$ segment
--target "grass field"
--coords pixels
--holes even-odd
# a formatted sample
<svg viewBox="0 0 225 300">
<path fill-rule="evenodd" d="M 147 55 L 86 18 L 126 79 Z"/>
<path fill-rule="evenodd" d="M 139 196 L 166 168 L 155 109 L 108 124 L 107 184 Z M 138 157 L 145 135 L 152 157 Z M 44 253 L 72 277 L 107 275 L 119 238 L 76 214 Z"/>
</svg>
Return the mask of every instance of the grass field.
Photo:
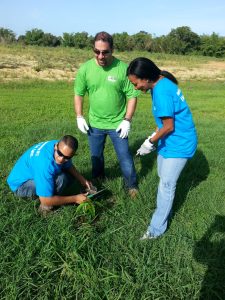
<svg viewBox="0 0 225 300">
<path fill-rule="evenodd" d="M 83 222 L 76 214 L 76 206 L 64 206 L 45 218 L 38 215 L 38 201 L 18 199 L 10 191 L 6 183 L 6 178 L 17 158 L 30 146 L 36 142 L 58 138 L 65 134 L 73 134 L 79 139 L 78 155 L 73 160 L 74 164 L 86 177 L 90 178 L 90 163 L 88 146 L 86 136 L 79 132 L 76 126 L 73 108 L 73 83 L 69 81 L 48 82 L 28 80 L 0 83 L 1 118 L 0 123 L 1 140 L 0 155 L 0 169 L 1 173 L 0 192 L 0 231 L 1 235 L 0 252 L 0 299 L 72 299 L 109 300 L 124 299 L 128 300 L 167 299 L 225 299 L 225 140 L 224 136 L 225 120 L 225 81 L 182 81 L 181 86 L 193 113 L 198 133 L 199 145 L 195 156 L 186 167 L 178 183 L 172 219 L 168 230 L 164 236 L 156 240 L 138 241 L 145 230 L 154 209 L 158 180 L 156 169 L 156 153 L 140 158 L 135 158 L 135 165 L 138 173 L 140 193 L 135 201 L 131 200 L 123 190 L 119 167 L 110 140 L 106 146 L 106 171 L 108 178 L 105 184 L 110 193 L 95 201 L 96 217 Z M 129 139 L 131 148 L 133 154 L 155 125 L 151 113 L 151 103 L 149 95 L 142 95 L 139 100 Z M 85 112 L 89 104 L 86 99 Z"/>
</svg>

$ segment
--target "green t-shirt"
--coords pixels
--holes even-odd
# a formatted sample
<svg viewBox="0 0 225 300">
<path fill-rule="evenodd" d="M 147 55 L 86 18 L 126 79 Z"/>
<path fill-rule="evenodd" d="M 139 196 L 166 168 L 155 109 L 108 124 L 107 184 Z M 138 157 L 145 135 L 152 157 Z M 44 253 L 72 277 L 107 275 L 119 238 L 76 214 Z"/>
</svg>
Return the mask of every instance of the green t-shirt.
<svg viewBox="0 0 225 300">
<path fill-rule="evenodd" d="M 139 91 L 135 90 L 133 86 L 128 79 L 126 75 L 127 65 L 123 62 L 116 58 L 115 58 L 110 66 L 105 67 L 99 66 L 93 58 L 82 65 L 78 71 L 75 81 L 74 89 L 75 95 L 83 96 L 87 93 L 89 97 L 89 122 L 92 127 L 103 129 L 116 129 L 119 124 L 124 118 L 126 111 L 126 101 L 139 95 Z"/>
</svg>

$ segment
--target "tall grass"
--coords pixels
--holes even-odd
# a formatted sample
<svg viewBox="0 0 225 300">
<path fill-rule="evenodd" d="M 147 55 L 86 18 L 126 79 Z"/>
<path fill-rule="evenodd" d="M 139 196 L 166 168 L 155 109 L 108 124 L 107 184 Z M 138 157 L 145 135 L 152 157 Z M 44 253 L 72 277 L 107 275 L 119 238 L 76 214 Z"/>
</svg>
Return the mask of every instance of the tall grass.
<svg viewBox="0 0 225 300">
<path fill-rule="evenodd" d="M 91 49 L 80 49 L 61 47 L 56 48 L 35 46 L 7 45 L 0 45 L 0 69 L 9 68 L 15 69 L 20 66 L 34 65 L 34 68 L 38 71 L 48 69 L 72 70 L 74 73 L 82 62 L 93 57 L 93 53 Z M 224 60 L 215 58 L 202 56 L 190 55 L 185 56 L 159 53 L 153 53 L 142 51 L 119 52 L 115 50 L 113 54 L 128 64 L 133 59 L 139 56 L 143 56 L 151 58 L 153 60 L 163 68 L 170 67 L 171 65 L 175 67 L 184 67 L 189 68 L 201 66 L 201 64 L 212 62 L 219 62 Z"/>
<path fill-rule="evenodd" d="M 146 228 L 155 206 L 155 201 L 158 182 L 155 153 L 141 158 L 135 158 L 135 165 L 138 173 L 140 193 L 136 200 L 131 200 L 123 189 L 119 166 L 111 142 L 107 141 L 105 152 L 107 180 L 104 186 L 111 192 L 94 202 L 96 215 L 92 222 L 83 223 L 77 218 L 75 206 L 62 207 L 44 219 L 37 213 L 38 201 L 19 199 L 11 193 L 6 183 L 6 179 L 17 158 L 30 146 L 36 142 L 58 138 L 65 134 L 73 134 L 79 139 L 78 155 L 72 160 L 76 166 L 86 177 L 90 178 L 91 170 L 87 137 L 77 130 L 73 109 L 73 84 L 64 82 L 46 82 L 28 81 L 26 82 L 0 84 L 1 118 L 0 123 L 1 137 L 0 160 L 1 172 L 0 195 L 0 225 L 1 237 L 0 252 L 0 299 L 91 299 L 96 300 L 135 299 L 224 299 L 225 291 L 225 203 L 224 199 L 225 161 L 224 151 L 225 105 L 224 99 L 225 87 L 224 82 L 185 82 L 181 86 L 193 113 L 198 132 L 199 144 L 195 157 L 189 162 L 180 179 L 177 189 L 172 219 L 168 230 L 163 237 L 152 241 L 138 241 Z M 139 100 L 129 139 L 131 150 L 134 156 L 138 147 L 155 126 L 151 113 L 151 102 L 148 95 L 142 95 Z M 85 113 L 89 103 L 85 98 Z"/>
</svg>

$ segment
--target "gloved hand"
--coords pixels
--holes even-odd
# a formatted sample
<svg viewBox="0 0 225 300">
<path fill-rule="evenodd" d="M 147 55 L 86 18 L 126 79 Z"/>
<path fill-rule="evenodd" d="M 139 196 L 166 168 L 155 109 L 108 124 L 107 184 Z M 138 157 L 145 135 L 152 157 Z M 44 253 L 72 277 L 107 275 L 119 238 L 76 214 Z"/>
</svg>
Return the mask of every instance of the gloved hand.
<svg viewBox="0 0 225 300">
<path fill-rule="evenodd" d="M 117 132 L 121 131 L 120 132 L 120 136 L 118 137 L 123 138 L 129 137 L 128 136 L 128 132 L 129 134 L 130 128 L 131 126 L 130 121 L 126 120 L 123 120 L 117 128 L 116 131 Z"/>
<path fill-rule="evenodd" d="M 86 132 L 90 129 L 89 128 L 87 124 L 86 121 L 83 116 L 78 116 L 77 119 L 77 125 L 80 131 L 86 134 L 88 133 Z"/>
<path fill-rule="evenodd" d="M 157 149 L 156 148 L 155 145 L 149 141 L 151 137 L 152 138 L 156 133 L 157 132 L 153 132 L 153 134 L 147 138 L 141 146 L 137 151 L 136 155 L 138 155 L 143 156 L 152 152 Z"/>
</svg>

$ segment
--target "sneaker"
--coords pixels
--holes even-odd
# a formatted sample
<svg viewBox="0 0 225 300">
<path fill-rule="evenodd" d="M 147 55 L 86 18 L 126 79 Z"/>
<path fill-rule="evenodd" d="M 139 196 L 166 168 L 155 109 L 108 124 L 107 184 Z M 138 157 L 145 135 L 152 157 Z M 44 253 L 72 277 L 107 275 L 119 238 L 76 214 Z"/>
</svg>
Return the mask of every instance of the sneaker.
<svg viewBox="0 0 225 300">
<path fill-rule="evenodd" d="M 151 235 L 147 232 L 145 233 L 144 234 L 140 239 L 141 240 L 155 239 L 157 238 Z"/>
<path fill-rule="evenodd" d="M 130 188 L 128 191 L 129 196 L 134 199 L 135 198 L 136 198 L 138 194 L 138 190 L 135 188 Z"/>
</svg>

